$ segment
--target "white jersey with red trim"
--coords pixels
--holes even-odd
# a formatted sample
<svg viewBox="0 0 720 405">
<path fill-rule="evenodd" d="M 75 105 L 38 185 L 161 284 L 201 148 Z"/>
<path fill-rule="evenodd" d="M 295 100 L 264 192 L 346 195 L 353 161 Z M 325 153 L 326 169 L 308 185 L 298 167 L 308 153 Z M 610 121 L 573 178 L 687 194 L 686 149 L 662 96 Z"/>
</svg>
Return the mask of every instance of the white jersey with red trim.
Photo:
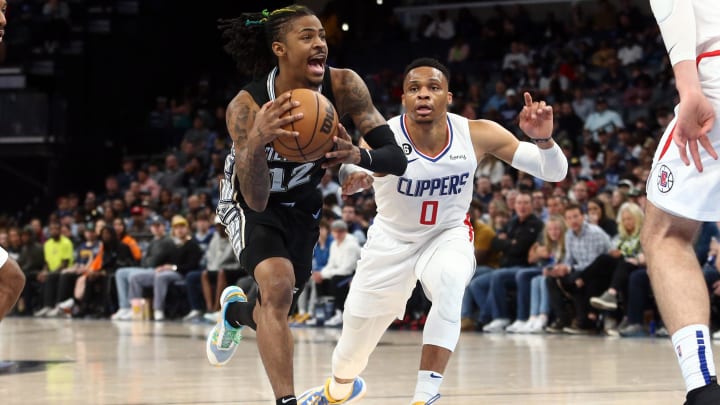
<svg viewBox="0 0 720 405">
<path fill-rule="evenodd" d="M 690 0 L 693 8 L 696 24 L 696 49 L 697 55 L 709 52 L 720 50 L 720 9 L 717 0 Z"/>
<path fill-rule="evenodd" d="M 403 148 L 408 160 L 407 170 L 402 176 L 389 175 L 375 178 L 374 184 L 377 209 L 375 224 L 381 226 L 384 232 L 399 240 L 413 242 L 432 237 L 447 229 L 459 226 L 467 226 L 470 241 L 473 237 L 467 214 L 472 198 L 475 171 L 477 166 L 477 160 L 471 140 L 468 119 L 455 114 L 447 113 L 447 145 L 435 156 L 428 156 L 417 150 L 408 131 L 405 114 L 389 119 L 388 124 L 394 133 L 397 143 Z"/>
<path fill-rule="evenodd" d="M 720 198 L 720 160 L 715 160 L 700 146 L 699 152 L 704 168 L 703 172 L 698 172 L 694 164 L 687 166 L 681 160 L 678 148 L 673 141 L 673 135 L 678 117 L 671 121 L 661 139 L 655 154 L 652 170 L 647 180 L 647 198 L 656 206 L 674 215 L 699 221 L 720 221 L 720 206 L 717 202 Z M 691 0 L 694 11 L 696 23 L 697 51 L 696 61 L 701 88 L 716 112 L 716 121 L 708 136 L 715 150 L 720 150 L 720 111 L 720 10 L 716 1 L 706 0 Z M 676 105 L 675 111 L 676 117 L 680 107 Z"/>
</svg>

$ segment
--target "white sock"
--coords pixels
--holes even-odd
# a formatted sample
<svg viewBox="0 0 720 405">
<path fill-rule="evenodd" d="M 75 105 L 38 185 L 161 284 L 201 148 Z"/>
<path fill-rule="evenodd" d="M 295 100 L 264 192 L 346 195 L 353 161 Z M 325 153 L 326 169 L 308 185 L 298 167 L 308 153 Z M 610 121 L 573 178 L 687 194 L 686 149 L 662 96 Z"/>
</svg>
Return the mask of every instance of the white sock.
<svg viewBox="0 0 720 405">
<path fill-rule="evenodd" d="M 331 378 L 331 379 L 328 391 L 333 400 L 337 401 L 344 399 L 349 396 L 352 390 L 354 381 L 349 383 L 341 383 L 337 382 L 335 378 Z"/>
<path fill-rule="evenodd" d="M 710 384 L 710 377 L 717 376 L 713 359 L 712 347 L 709 330 L 707 325 L 696 325 L 683 327 L 672 335 L 672 343 L 685 381 L 687 393 L 692 390 Z"/>
<path fill-rule="evenodd" d="M 425 403 L 426 402 L 439 393 L 439 389 L 444 377 L 439 373 L 431 371 L 421 370 L 418 373 L 418 379 L 412 403 L 419 402 Z"/>
</svg>

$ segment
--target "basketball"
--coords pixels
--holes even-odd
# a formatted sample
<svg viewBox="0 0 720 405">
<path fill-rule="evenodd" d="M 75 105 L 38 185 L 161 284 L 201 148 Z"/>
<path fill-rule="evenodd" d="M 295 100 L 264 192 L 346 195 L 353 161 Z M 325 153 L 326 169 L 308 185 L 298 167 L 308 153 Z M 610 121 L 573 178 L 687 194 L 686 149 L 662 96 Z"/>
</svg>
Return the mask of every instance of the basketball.
<svg viewBox="0 0 720 405">
<path fill-rule="evenodd" d="M 333 137 L 337 134 L 338 117 L 335 109 L 328 99 L 318 92 L 308 89 L 293 89 L 291 93 L 290 101 L 299 101 L 300 105 L 289 110 L 287 114 L 303 113 L 304 117 L 283 127 L 284 130 L 300 132 L 298 137 L 281 137 L 274 140 L 272 145 L 276 152 L 288 160 L 295 162 L 308 162 L 317 160 L 321 158 L 334 147 Z"/>
</svg>

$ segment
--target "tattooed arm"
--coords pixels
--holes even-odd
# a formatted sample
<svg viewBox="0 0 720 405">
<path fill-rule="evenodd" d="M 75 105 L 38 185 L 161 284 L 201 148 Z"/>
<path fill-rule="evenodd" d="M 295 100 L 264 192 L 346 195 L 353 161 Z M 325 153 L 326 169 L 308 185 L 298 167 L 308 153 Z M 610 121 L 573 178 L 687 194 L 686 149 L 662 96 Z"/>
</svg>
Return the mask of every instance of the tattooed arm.
<svg viewBox="0 0 720 405">
<path fill-rule="evenodd" d="M 240 184 L 240 191 L 247 205 L 254 211 L 261 212 L 265 210 L 269 197 L 270 179 L 265 150 L 265 146 L 280 136 L 298 136 L 297 132 L 284 131 L 281 127 L 302 117 L 302 113 L 279 118 L 294 106 L 300 105 L 297 101 L 290 103 L 290 92 L 286 93 L 276 99 L 265 104 L 260 109 L 248 92 L 242 91 L 231 101 L 227 109 L 226 120 L 228 129 L 234 144 L 235 152 L 235 172 Z"/>
<path fill-rule="evenodd" d="M 374 106 L 366 84 L 354 71 L 347 69 L 332 69 L 333 90 L 337 100 L 338 112 L 340 116 L 347 114 L 352 118 L 355 125 L 363 135 L 365 141 L 373 149 L 367 149 L 350 145 L 348 140 L 340 139 L 336 140 L 338 151 L 328 153 L 326 157 L 334 159 L 328 163 L 353 163 L 377 173 L 387 173 L 397 175 L 403 174 L 407 165 L 407 160 L 402 150 L 397 144 L 391 130 L 382 116 Z"/>
</svg>

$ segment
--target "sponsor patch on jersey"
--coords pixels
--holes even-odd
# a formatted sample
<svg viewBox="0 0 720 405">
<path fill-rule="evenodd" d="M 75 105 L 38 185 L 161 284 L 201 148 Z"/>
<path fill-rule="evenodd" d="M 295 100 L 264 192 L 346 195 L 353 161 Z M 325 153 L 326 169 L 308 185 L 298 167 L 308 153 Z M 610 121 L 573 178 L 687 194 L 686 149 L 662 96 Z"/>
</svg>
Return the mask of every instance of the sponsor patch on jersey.
<svg viewBox="0 0 720 405">
<path fill-rule="evenodd" d="M 673 174 L 670 169 L 670 168 L 665 165 L 661 165 L 658 171 L 657 179 L 657 183 L 658 189 L 661 193 L 665 193 L 669 192 L 672 188 L 674 183 L 674 178 Z"/>
<path fill-rule="evenodd" d="M 449 159 L 452 160 L 467 160 L 467 158 L 465 154 L 454 155 L 450 154 L 452 155 L 449 155 Z"/>
</svg>

